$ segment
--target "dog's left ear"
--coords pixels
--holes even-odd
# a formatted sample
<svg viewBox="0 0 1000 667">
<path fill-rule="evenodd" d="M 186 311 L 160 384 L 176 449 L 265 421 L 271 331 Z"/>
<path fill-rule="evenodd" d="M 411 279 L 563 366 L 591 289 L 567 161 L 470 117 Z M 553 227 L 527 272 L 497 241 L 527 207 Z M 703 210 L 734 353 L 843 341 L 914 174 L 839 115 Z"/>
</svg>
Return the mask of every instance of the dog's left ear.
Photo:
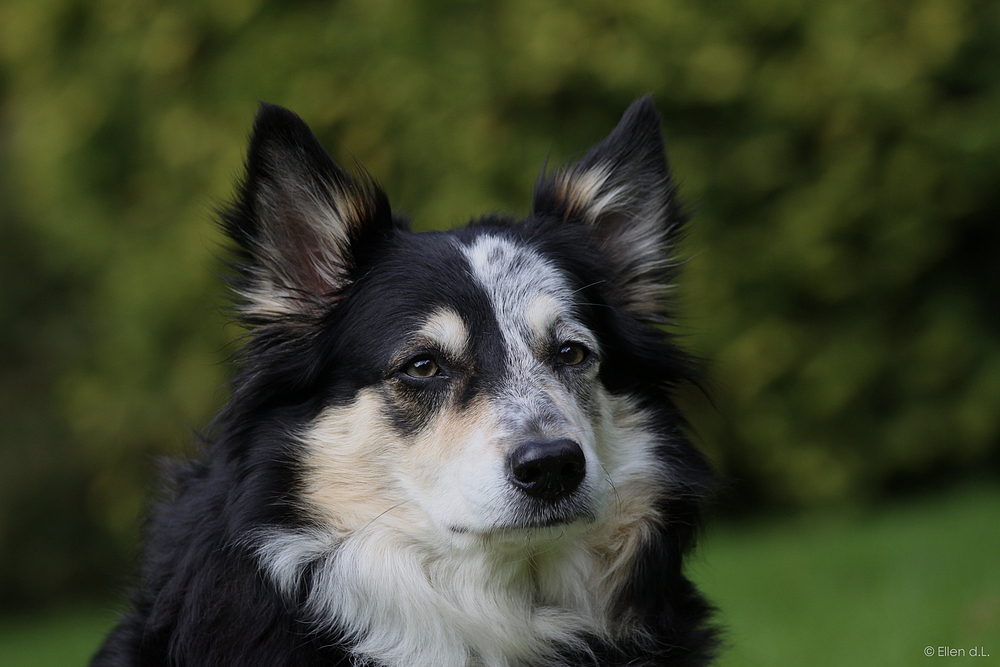
<svg viewBox="0 0 1000 667">
<path fill-rule="evenodd" d="M 674 190 L 663 146 L 660 116 L 649 96 L 633 102 L 609 136 L 595 146 L 577 163 L 550 176 L 543 172 L 536 185 L 533 202 L 533 213 L 540 217 L 584 224 L 590 229 L 604 258 L 617 273 L 617 286 L 624 306 L 641 318 L 656 321 L 663 320 L 664 295 L 672 276 L 672 249 L 684 218 L 674 200 Z"/>
</svg>

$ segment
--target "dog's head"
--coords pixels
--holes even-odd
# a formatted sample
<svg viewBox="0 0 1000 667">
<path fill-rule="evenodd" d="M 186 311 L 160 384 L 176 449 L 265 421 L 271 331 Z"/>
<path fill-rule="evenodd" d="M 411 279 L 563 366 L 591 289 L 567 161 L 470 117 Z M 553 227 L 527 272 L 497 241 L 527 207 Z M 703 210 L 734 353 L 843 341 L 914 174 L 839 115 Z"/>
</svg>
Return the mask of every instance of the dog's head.
<svg viewBox="0 0 1000 667">
<path fill-rule="evenodd" d="M 645 515 L 670 475 L 661 453 L 675 426 L 664 423 L 664 388 L 689 377 L 690 363 L 657 325 L 665 322 L 664 296 L 672 271 L 672 248 L 681 222 L 662 146 L 659 117 L 649 98 L 633 103 L 611 135 L 567 169 L 539 177 L 531 214 L 521 221 L 491 216 L 450 232 L 416 234 L 392 214 L 386 197 L 367 177 L 352 176 L 335 165 L 300 118 L 279 107 L 263 105 L 255 122 L 243 186 L 225 221 L 239 248 L 240 313 L 252 329 L 234 401 L 261 442 L 280 443 L 296 466 L 297 508 L 345 535 L 377 522 L 411 532 L 428 530 L 517 540 L 555 526 L 587 526 L 612 513 Z"/>
</svg>

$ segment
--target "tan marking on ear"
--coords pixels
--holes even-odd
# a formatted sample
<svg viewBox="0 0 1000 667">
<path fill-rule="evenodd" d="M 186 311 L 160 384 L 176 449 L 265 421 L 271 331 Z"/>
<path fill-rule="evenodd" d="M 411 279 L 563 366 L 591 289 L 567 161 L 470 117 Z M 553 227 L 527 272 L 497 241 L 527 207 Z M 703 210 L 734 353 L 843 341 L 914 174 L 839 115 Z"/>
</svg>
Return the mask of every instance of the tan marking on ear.
<svg viewBox="0 0 1000 667">
<path fill-rule="evenodd" d="M 457 357 L 463 357 L 468 353 L 469 333 L 461 316 L 453 310 L 446 308 L 442 308 L 435 311 L 417 332 L 417 338 L 425 339 L 430 343 L 439 347 L 447 354 Z"/>
<path fill-rule="evenodd" d="M 243 291 L 243 296 L 246 301 L 240 308 L 241 315 L 270 319 L 278 319 L 301 312 L 301 309 L 293 307 L 290 294 L 285 290 L 279 290 L 272 284 L 270 280 L 262 279 L 249 288 Z"/>
<path fill-rule="evenodd" d="M 300 210 L 300 215 L 307 217 L 304 225 L 314 227 L 316 246 L 309 256 L 315 275 L 320 276 L 331 289 L 343 287 L 348 269 L 344 262 L 353 236 L 374 213 L 374 205 L 363 191 L 353 188 L 344 189 L 337 186 L 330 186 L 329 200 L 316 193 L 303 191 L 300 198 L 309 205 Z"/>
<path fill-rule="evenodd" d="M 327 213 L 326 225 L 336 237 L 338 242 L 344 245 L 349 243 L 350 235 L 355 232 L 368 220 L 375 215 L 375 205 L 370 193 L 358 187 L 349 187 L 345 189 L 338 187 L 332 187 L 333 207 L 328 203 L 319 203 L 317 207 Z"/>
<path fill-rule="evenodd" d="M 262 265 L 244 289 L 245 304 L 240 310 L 247 316 L 266 319 L 319 314 L 330 304 L 329 295 L 346 285 L 349 269 L 347 256 L 352 239 L 376 213 L 376 195 L 363 186 L 303 183 L 295 177 L 286 175 L 264 184 L 257 196 L 262 222 L 260 237 L 252 242 L 254 253 L 261 258 Z"/>
<path fill-rule="evenodd" d="M 564 204 L 564 218 L 577 217 L 596 230 L 597 241 L 608 257 L 618 262 L 621 273 L 617 278 L 626 308 L 655 320 L 661 319 L 669 286 L 658 284 L 662 274 L 673 262 L 669 240 L 670 227 L 664 225 L 669 213 L 670 193 L 667 183 L 651 184 L 649 193 L 634 184 L 613 178 L 612 167 L 605 165 L 581 171 L 573 168 L 554 176 L 556 201 Z"/>
<path fill-rule="evenodd" d="M 412 521 L 415 513 L 406 506 L 407 496 L 399 486 L 393 468 L 405 446 L 383 417 L 383 400 L 375 390 L 367 389 L 360 391 L 356 401 L 347 407 L 329 407 L 300 438 L 305 448 L 303 480 L 303 498 L 308 510 L 312 512 L 325 524 L 340 534 L 348 534 L 363 528 L 376 519 L 387 522 Z"/>
<path fill-rule="evenodd" d="M 558 175 L 556 179 L 556 199 L 564 203 L 566 207 L 564 218 L 575 217 L 580 217 L 592 223 L 600 214 L 601 210 L 612 200 L 609 194 L 617 194 L 617 190 L 599 197 L 601 190 L 609 176 L 609 171 L 605 168 L 598 167 L 583 171 L 571 170 Z"/>
<path fill-rule="evenodd" d="M 321 312 L 324 306 L 334 303 L 337 299 L 290 290 L 275 284 L 270 278 L 263 277 L 242 291 L 245 302 L 239 309 L 242 315 L 261 319 L 280 320 L 282 326 L 287 327 L 312 325 L 315 321 L 310 317 Z"/>
</svg>

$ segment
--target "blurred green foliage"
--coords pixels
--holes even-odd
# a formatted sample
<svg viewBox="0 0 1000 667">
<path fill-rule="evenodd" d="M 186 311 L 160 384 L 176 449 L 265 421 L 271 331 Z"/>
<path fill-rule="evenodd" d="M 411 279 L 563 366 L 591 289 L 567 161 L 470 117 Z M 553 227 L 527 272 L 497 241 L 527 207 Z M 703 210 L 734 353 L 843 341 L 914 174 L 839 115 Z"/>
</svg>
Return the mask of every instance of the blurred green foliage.
<svg viewBox="0 0 1000 667">
<path fill-rule="evenodd" d="M 987 0 L 827 0 L 591 0 L 266 2 L 262 0 L 0 0 L 0 573 L 0 594 L 10 604 L 104 586 L 130 553 L 158 455 L 182 452 L 225 397 L 226 358 L 239 331 L 224 324 L 219 264 L 221 238 L 211 221 L 213 208 L 229 196 L 257 99 L 280 103 L 300 113 L 343 161 L 360 160 L 420 229 L 443 228 L 496 208 L 524 212 L 539 165 L 569 160 L 608 132 L 630 100 L 651 91 L 663 113 L 669 154 L 695 220 L 684 253 L 691 258 L 680 290 L 683 330 L 698 353 L 715 360 L 718 410 L 695 404 L 694 422 L 713 458 L 746 497 L 787 504 L 814 504 L 875 497 L 888 486 L 943 470 L 996 469 L 1000 445 L 1000 6 Z"/>
</svg>

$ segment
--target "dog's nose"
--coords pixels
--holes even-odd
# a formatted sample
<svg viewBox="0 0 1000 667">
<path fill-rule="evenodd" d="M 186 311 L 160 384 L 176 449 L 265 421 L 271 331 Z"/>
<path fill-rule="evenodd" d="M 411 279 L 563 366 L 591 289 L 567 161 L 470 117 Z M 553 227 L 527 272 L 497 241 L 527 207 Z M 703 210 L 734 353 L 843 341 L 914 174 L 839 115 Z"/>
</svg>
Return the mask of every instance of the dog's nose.
<svg viewBox="0 0 1000 667">
<path fill-rule="evenodd" d="M 579 485 L 585 476 L 586 468 L 585 456 L 579 444 L 569 439 L 562 439 L 544 442 L 526 442 L 516 447 L 509 456 L 509 463 L 512 482 L 530 496 L 551 501 L 558 500 L 572 493 Z"/>
</svg>

